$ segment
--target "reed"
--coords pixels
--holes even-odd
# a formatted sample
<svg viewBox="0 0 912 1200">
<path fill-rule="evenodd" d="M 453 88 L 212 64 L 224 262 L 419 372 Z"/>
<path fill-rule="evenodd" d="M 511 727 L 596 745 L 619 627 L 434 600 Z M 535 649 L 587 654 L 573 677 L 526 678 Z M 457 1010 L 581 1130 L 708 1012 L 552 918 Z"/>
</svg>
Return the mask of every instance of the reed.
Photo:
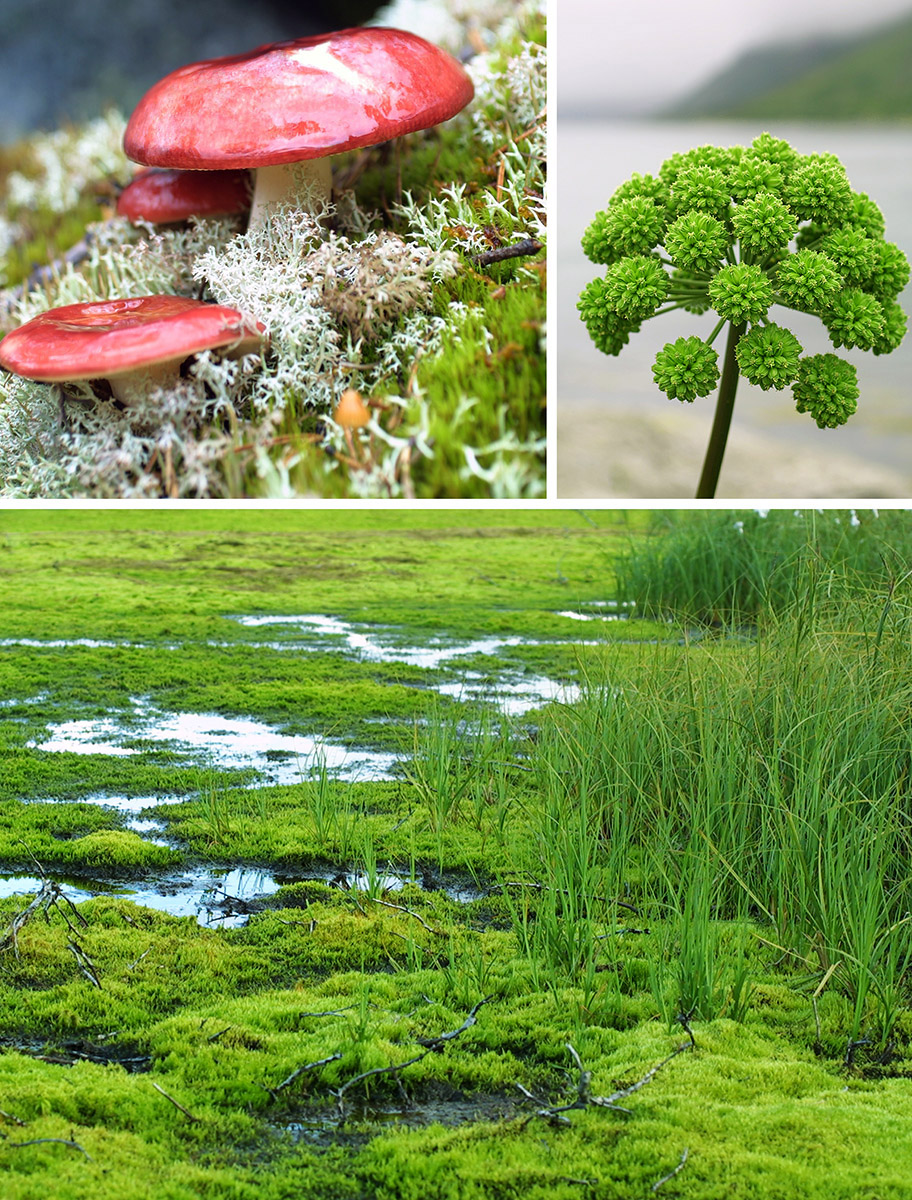
<svg viewBox="0 0 912 1200">
<path fill-rule="evenodd" d="M 561 900 L 538 918 L 528 947 L 572 972 L 589 960 L 592 922 L 608 916 L 592 899 L 597 895 L 628 896 L 663 926 L 660 961 L 654 964 L 653 990 L 667 1016 L 671 1005 L 707 1018 L 726 1010 L 741 1011 L 750 988 L 742 949 L 721 947 L 718 923 L 754 919 L 757 936 L 775 957 L 821 978 L 829 971 L 852 1005 L 851 1037 L 865 1029 L 883 1045 L 895 1023 L 912 952 L 908 863 L 912 844 L 910 789 L 912 657 L 908 582 L 882 581 L 879 587 L 831 588 L 826 566 L 811 558 L 799 576 L 792 601 L 779 612 L 766 609 L 753 643 L 723 639 L 609 651 L 602 674 L 586 682 L 579 704 L 554 708 L 535 745 L 532 760 L 541 791 L 539 868 Z"/>
<path fill-rule="evenodd" d="M 629 550 L 616 565 L 617 593 L 624 599 L 635 599 L 640 615 L 670 617 L 698 624 L 740 625 L 774 613 L 782 614 L 804 603 L 838 605 L 861 589 L 880 587 L 885 593 L 905 574 L 912 559 L 912 528 L 904 512 L 777 510 L 769 511 L 665 511 L 654 515 L 653 536 L 631 540 Z"/>
</svg>

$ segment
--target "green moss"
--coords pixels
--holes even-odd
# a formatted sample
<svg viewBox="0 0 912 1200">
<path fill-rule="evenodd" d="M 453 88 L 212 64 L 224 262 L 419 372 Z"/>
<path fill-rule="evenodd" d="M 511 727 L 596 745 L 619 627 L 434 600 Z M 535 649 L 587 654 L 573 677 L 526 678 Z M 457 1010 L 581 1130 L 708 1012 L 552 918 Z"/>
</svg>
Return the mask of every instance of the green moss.
<svg viewBox="0 0 912 1200">
<path fill-rule="evenodd" d="M 860 681 L 862 642 L 847 615 L 834 641 L 823 624 L 804 640 L 784 624 L 779 641 L 707 640 L 687 646 L 539 646 L 490 659 L 492 676 L 514 661 L 554 677 L 580 663 L 592 681 L 581 703 L 540 710 L 531 722 L 501 724 L 458 700 L 411 705 L 441 673 L 247 646 L 265 636 L 226 620 L 226 614 L 318 612 L 398 626 L 403 639 L 423 646 L 442 634 L 557 636 L 562 608 L 611 596 L 615 553 L 647 518 L 561 512 L 373 513 L 4 511 L 0 555 L 6 627 L 20 638 L 104 637 L 148 646 L 4 648 L 5 745 L 0 841 L 4 869 L 47 873 L 164 874 L 176 860 L 255 863 L 278 875 L 372 875 L 366 888 L 287 880 L 236 928 L 205 927 L 109 894 L 77 905 L 51 904 L 5 938 L 30 896 L 0 899 L 0 1193 L 22 1200 L 42 1192 L 80 1200 L 117 1196 L 286 1198 L 640 1197 L 688 1157 L 661 1190 L 688 1198 L 899 1200 L 908 1192 L 912 1019 L 902 978 L 886 1043 L 886 996 L 860 996 L 850 965 L 821 940 L 784 943 L 765 887 L 745 904 L 731 870 L 744 870 L 759 838 L 728 870 L 721 846 L 762 791 L 762 837 L 777 828 L 770 790 L 839 745 L 839 770 L 825 777 L 828 820 L 852 817 L 832 841 L 848 853 L 887 803 L 903 804 L 903 594 L 895 592 L 898 629 L 883 615 L 881 664 Z M 31 746 L 50 722 L 103 715 L 140 693 L 172 706 L 273 715 L 288 727 L 307 728 L 309 706 L 349 730 L 366 730 L 389 694 L 385 743 L 405 746 L 409 777 L 380 783 L 304 780 L 295 786 L 247 788 L 231 771 L 178 767 L 167 757 L 56 754 Z M 77 801 L 88 792 L 185 796 L 153 810 L 182 850 L 148 847 L 110 809 Z M 565 1124 L 534 1114 L 575 1100 L 579 1073 L 567 1045 L 574 1047 L 602 1098 L 648 1080 L 612 1107 L 568 1108 Z M 688 1037 L 678 1022 L 684 967 L 704 976 L 710 1004 L 688 1019 L 696 1047 L 668 1058 Z M 760 733 L 765 705 L 783 724 L 774 773 L 758 773 L 768 749 Z M 889 794 L 856 784 L 847 815 L 837 790 L 865 762 Z M 440 889 L 455 878 L 482 892 L 467 904 Z M 839 713 L 842 741 L 827 737 L 820 713 Z M 859 703 L 861 682 L 874 680 L 880 704 Z M 387 868 L 409 881 L 392 891 L 382 879 Z M 704 909 L 694 902 L 698 880 L 709 881 Z M 731 788 L 732 803 L 698 803 Z"/>
</svg>

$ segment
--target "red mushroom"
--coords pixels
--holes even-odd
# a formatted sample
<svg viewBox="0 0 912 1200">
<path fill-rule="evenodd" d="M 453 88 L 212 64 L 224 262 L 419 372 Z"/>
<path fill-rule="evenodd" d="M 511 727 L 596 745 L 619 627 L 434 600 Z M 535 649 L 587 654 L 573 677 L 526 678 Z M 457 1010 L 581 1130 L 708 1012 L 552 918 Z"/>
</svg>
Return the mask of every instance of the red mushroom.
<svg viewBox="0 0 912 1200">
<path fill-rule="evenodd" d="M 241 214 L 249 211 L 252 191 L 250 173 L 244 170 L 206 171 L 185 171 L 163 168 L 143 168 L 122 191 L 116 205 L 117 214 L 134 223 L 144 220 L 158 225 L 186 221 L 192 216 L 206 217 Z"/>
<path fill-rule="evenodd" d="M 137 162 L 184 169 L 257 169 L 250 224 L 262 224 L 264 206 L 296 198 L 299 188 L 308 183 L 320 198 L 329 198 L 332 178 L 327 156 L 381 142 L 440 123 L 458 113 L 473 97 L 473 84 L 462 66 L 445 52 L 410 32 L 378 28 L 358 28 L 263 46 L 245 54 L 202 61 L 174 71 L 152 87 L 139 102 L 127 125 L 123 144 L 128 157 Z"/>
<path fill-rule="evenodd" d="M 43 312 L 5 336 L 0 344 L 0 364 L 9 371 L 40 382 L 70 382 L 106 379 L 115 397 L 127 405 L 148 394 L 154 388 L 176 382 L 182 361 L 203 349 L 226 348 L 235 354 L 247 353 L 259 346 L 264 328 L 234 309 L 170 295 L 151 295 L 138 298 L 72 304 Z"/>
</svg>

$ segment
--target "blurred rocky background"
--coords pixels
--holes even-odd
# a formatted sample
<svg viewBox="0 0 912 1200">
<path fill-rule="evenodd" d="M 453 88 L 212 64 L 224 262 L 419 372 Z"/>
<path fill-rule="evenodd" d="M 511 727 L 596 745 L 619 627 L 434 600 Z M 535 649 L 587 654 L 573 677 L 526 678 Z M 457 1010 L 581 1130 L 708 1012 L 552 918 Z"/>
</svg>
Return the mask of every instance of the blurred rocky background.
<svg viewBox="0 0 912 1200">
<path fill-rule="evenodd" d="M 908 119 L 912 114 L 912 11 L 900 17 L 851 34 L 832 34 L 824 27 L 812 34 L 749 48 L 691 93 L 661 110 L 658 115 L 677 118 L 721 116 L 731 118 L 787 118 L 835 120 Z"/>
<path fill-rule="evenodd" d="M 192 61 L 244 51 L 267 42 L 343 28 L 369 20 L 380 5 L 372 0 L 259 0 L 254 4 L 231 0 L 42 0 L 0 0 L 0 143 L 10 143 L 36 130 L 49 130 L 96 117 L 111 105 L 128 114 L 148 87 L 169 71 Z"/>
</svg>

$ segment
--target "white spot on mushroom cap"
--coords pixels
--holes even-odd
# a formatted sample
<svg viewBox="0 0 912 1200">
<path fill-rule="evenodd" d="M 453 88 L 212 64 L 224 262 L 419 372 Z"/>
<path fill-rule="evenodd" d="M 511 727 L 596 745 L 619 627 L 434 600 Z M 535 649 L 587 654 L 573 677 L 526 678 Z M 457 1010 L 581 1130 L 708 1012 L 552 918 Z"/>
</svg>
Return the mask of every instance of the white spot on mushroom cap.
<svg viewBox="0 0 912 1200">
<path fill-rule="evenodd" d="M 288 52 L 288 58 L 308 70 L 320 71 L 334 76 L 356 91 L 371 92 L 375 90 L 375 84 L 368 78 L 341 61 L 332 54 L 329 41 L 310 46 L 300 46 Z"/>
</svg>

